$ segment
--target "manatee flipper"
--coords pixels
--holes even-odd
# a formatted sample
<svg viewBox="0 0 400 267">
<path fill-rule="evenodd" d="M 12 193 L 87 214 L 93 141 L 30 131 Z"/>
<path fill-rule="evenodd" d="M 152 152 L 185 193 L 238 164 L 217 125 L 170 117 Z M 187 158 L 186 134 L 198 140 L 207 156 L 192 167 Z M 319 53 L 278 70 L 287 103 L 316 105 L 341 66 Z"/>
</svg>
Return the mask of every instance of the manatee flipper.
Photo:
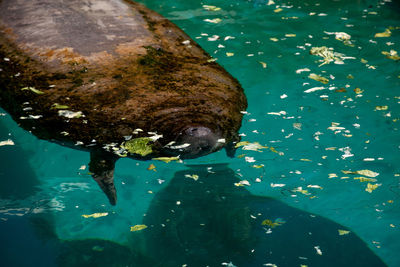
<svg viewBox="0 0 400 267">
<path fill-rule="evenodd" d="M 106 195 L 108 198 L 111 205 L 116 205 L 117 198 L 116 191 L 114 183 L 114 171 L 115 163 L 118 157 L 112 154 L 97 150 L 95 150 L 90 152 L 90 157 L 89 170 L 92 174 L 92 176 Z"/>
<path fill-rule="evenodd" d="M 226 153 L 228 157 L 233 158 L 235 157 L 236 149 L 236 145 L 240 140 L 240 136 L 237 134 L 236 133 L 232 140 L 228 143 L 226 144 L 225 149 Z"/>
</svg>

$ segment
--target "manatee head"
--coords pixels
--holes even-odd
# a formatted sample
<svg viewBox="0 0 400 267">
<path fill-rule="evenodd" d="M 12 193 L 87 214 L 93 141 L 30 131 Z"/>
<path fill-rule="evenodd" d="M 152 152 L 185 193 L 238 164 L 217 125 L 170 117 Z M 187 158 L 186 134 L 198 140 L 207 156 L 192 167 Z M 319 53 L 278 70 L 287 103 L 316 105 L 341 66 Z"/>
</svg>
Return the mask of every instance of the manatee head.
<svg viewBox="0 0 400 267">
<path fill-rule="evenodd" d="M 186 127 L 176 135 L 176 139 L 172 142 L 165 146 L 165 152 L 171 155 L 178 156 L 178 155 L 182 158 L 187 159 L 200 157 L 209 154 L 222 148 L 225 144 L 225 140 L 220 131 L 212 129 L 206 126 L 196 125 L 192 125 Z"/>
<path fill-rule="evenodd" d="M 230 116 L 227 114 L 220 114 L 210 109 L 214 103 L 210 101 L 202 105 L 198 103 L 195 107 L 188 105 L 192 108 L 182 107 L 160 110 L 154 117 L 153 125 L 157 132 L 164 137 L 159 140 L 158 153 L 164 156 L 178 156 L 182 159 L 191 159 L 204 156 L 217 151 L 225 147 L 229 156 L 233 156 L 232 144 L 238 141 L 238 130 L 241 124 L 241 116 L 236 115 L 234 112 L 230 112 Z M 216 106 L 221 106 L 218 102 Z"/>
</svg>

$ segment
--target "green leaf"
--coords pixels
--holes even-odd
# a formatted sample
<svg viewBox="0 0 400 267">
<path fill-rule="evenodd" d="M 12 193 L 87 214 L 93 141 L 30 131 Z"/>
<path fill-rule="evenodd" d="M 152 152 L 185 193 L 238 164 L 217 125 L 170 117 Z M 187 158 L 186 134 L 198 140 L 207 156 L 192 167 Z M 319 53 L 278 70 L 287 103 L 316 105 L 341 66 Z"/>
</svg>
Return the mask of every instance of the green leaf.
<svg viewBox="0 0 400 267">
<path fill-rule="evenodd" d="M 128 141 L 123 144 L 122 147 L 132 154 L 137 154 L 142 156 L 146 156 L 152 153 L 153 152 L 151 144 L 147 144 L 152 140 L 148 137 L 139 137 L 141 138 L 136 138 Z"/>
<path fill-rule="evenodd" d="M 37 89 L 36 89 L 33 87 L 25 87 L 20 89 L 24 91 L 26 90 L 30 91 L 36 94 L 43 94 L 45 93 L 41 91 Z"/>
</svg>

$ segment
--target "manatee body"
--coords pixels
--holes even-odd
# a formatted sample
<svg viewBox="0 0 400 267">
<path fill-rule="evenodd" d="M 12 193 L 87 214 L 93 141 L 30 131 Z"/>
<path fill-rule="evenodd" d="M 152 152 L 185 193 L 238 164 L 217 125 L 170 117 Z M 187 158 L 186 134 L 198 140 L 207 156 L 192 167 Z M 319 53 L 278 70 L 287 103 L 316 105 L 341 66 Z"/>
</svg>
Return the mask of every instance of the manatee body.
<svg viewBox="0 0 400 267">
<path fill-rule="evenodd" d="M 113 205 L 117 202 L 113 178 L 115 161 L 123 155 L 139 159 L 150 159 L 156 157 L 168 157 L 193 158 L 211 153 L 225 147 L 229 156 L 234 153 L 234 143 L 239 139 L 237 133 L 241 125 L 242 112 L 247 106 L 246 99 L 240 84 L 218 64 L 212 61 L 211 57 L 175 25 L 158 14 L 135 2 L 119 0 L 30 0 L 0 0 L 0 97 L 1 105 L 19 125 L 40 138 L 75 148 L 89 150 L 91 154 L 89 169 Z"/>
</svg>

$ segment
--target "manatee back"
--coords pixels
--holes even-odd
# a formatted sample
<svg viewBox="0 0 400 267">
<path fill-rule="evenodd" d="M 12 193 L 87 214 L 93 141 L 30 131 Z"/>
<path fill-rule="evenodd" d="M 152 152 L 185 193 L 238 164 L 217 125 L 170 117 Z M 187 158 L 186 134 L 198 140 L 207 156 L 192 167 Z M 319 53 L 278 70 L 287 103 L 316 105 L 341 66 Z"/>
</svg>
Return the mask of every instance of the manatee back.
<svg viewBox="0 0 400 267">
<path fill-rule="evenodd" d="M 139 42 L 144 39 L 150 38 L 152 34 L 146 29 L 147 25 L 139 11 L 132 9 L 126 4 L 120 1 L 112 0 L 108 1 L 104 0 L 70 0 L 66 1 L 58 0 L 32 0 L 28 1 L 20 0 L 2 0 L 0 3 L 0 16 L 3 27 L 11 30 L 12 34 L 16 39 L 19 45 L 24 45 L 31 50 L 58 49 L 69 48 L 78 53 L 85 56 L 90 56 L 90 54 L 104 51 L 113 52 L 117 46 L 123 43 Z"/>
<path fill-rule="evenodd" d="M 164 145 L 175 139 L 178 132 L 189 125 L 201 125 L 222 133 L 222 137 L 228 142 L 234 137 L 241 124 L 241 111 L 246 109 L 246 99 L 240 84 L 219 65 L 210 61 L 211 57 L 175 25 L 158 14 L 135 2 L 120 0 L 30 0 L 0 0 L 0 57 L 8 57 L 9 61 L 0 61 L 0 84 L 5 90 L 0 91 L 1 104 L 23 128 L 33 132 L 37 137 L 64 143 L 78 143 L 86 147 L 101 147 L 113 143 L 120 144 L 139 127 L 144 133 L 157 132 L 164 135 Z M 40 90 L 39 94 L 22 88 L 33 88 Z"/>
</svg>

